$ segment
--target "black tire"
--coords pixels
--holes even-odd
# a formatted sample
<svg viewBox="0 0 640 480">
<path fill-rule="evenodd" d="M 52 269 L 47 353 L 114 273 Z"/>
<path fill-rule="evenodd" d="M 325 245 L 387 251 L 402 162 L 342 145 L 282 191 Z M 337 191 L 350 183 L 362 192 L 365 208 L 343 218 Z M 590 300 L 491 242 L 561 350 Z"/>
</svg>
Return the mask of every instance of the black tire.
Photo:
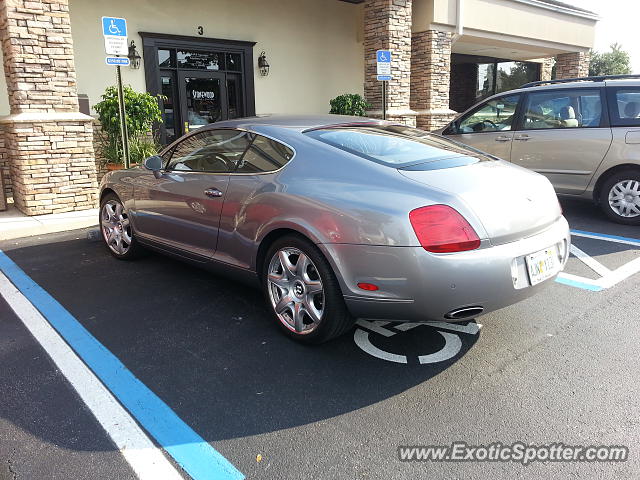
<svg viewBox="0 0 640 480">
<path fill-rule="evenodd" d="M 310 344 L 319 344 L 337 337 L 345 333 L 353 327 L 354 321 L 347 309 L 341 289 L 334 273 L 329 263 L 317 247 L 304 237 L 295 235 L 288 235 L 278 239 L 270 246 L 264 259 L 261 271 L 261 281 L 268 307 L 274 320 L 284 333 L 297 341 Z M 311 273 L 318 276 L 322 284 L 322 295 L 320 296 L 323 309 L 322 315 L 313 330 L 309 332 L 297 332 L 276 314 L 270 291 L 270 283 L 268 279 L 272 259 L 283 249 L 297 250 L 305 254 L 312 262 Z M 284 289 L 278 287 L 277 291 L 284 297 Z M 307 315 L 306 319 L 311 320 Z"/>
<path fill-rule="evenodd" d="M 632 217 L 626 217 L 617 212 L 610 204 L 609 200 L 609 196 L 613 188 L 618 184 L 625 181 L 637 182 L 640 187 L 640 169 L 628 168 L 614 173 L 607 178 L 602 185 L 599 197 L 599 203 L 606 216 L 613 221 L 621 224 L 632 225 L 640 225 L 640 214 Z M 640 197 L 635 196 L 637 206 L 640 204 Z M 640 210 L 640 206 L 637 208 Z"/>
<path fill-rule="evenodd" d="M 129 222 L 126 210 L 118 196 L 114 193 L 108 193 L 101 199 L 99 215 L 99 226 L 103 242 L 108 251 L 116 258 L 120 260 L 132 260 L 139 257 L 143 252 L 143 247 L 137 242 L 133 228 Z M 121 227 L 120 231 L 125 231 L 126 237 L 121 235 L 121 239 L 122 245 L 129 245 L 119 253 L 115 245 L 112 249 L 108 241 L 108 223 L 107 214 L 104 207 L 108 204 L 118 204 L 122 209 L 122 216 L 118 220 Z M 124 238 L 131 238 L 130 243 Z"/>
</svg>

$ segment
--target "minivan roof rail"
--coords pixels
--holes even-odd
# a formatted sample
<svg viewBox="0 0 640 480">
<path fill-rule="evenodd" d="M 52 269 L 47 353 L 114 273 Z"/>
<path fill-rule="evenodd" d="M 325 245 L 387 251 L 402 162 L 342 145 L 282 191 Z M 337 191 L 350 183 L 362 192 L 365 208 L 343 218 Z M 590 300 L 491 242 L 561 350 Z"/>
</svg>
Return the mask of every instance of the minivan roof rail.
<svg viewBox="0 0 640 480">
<path fill-rule="evenodd" d="M 623 75 L 605 75 L 593 76 L 570 78 L 563 79 L 545 80 L 526 83 L 518 88 L 524 88 L 542 85 L 551 84 L 566 83 L 582 81 L 588 81 L 599 82 L 607 80 L 624 79 L 640 79 L 640 74 L 625 74 Z"/>
</svg>

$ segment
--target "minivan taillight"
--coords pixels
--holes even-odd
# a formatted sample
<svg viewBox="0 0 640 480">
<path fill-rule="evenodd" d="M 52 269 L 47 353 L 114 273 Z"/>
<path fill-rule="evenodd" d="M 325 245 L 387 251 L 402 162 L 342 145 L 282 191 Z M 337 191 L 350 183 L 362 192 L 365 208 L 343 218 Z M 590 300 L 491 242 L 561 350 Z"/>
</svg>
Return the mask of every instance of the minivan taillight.
<svg viewBox="0 0 640 480">
<path fill-rule="evenodd" d="M 422 247 L 429 252 L 438 253 L 445 253 L 466 251 L 478 248 L 481 242 L 475 231 L 462 215 L 454 209 L 446 205 L 433 205 L 414 209 L 408 214 L 411 224 Z"/>
</svg>

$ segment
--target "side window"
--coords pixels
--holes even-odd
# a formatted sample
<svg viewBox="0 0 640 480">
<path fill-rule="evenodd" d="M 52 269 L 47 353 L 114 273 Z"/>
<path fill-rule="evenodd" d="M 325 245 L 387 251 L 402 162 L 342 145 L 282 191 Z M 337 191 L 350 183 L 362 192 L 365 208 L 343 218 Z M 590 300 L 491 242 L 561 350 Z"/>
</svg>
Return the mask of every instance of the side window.
<svg viewBox="0 0 640 480">
<path fill-rule="evenodd" d="M 602 107 L 599 89 L 586 89 L 568 90 L 534 92 L 529 94 L 525 107 L 523 122 L 523 129 L 527 130 L 540 129 L 555 129 L 599 127 L 601 123 Z"/>
<path fill-rule="evenodd" d="M 189 171 L 213 173 L 227 173 L 232 172 L 249 145 L 252 137 L 250 133 L 234 130 L 207 130 L 188 137 L 175 147 L 168 164 L 167 169 L 177 171 Z"/>
<path fill-rule="evenodd" d="M 260 135 L 256 135 L 254 140 L 250 147 L 245 154 L 237 168 L 237 173 L 252 173 L 269 172 L 277 170 L 290 161 L 293 156 L 293 151 L 288 147 L 278 142 Z"/>
<path fill-rule="evenodd" d="M 640 88 L 636 87 L 629 87 L 627 88 L 619 88 L 611 89 L 610 100 L 611 120 L 612 126 L 640 126 Z"/>
<path fill-rule="evenodd" d="M 460 121 L 457 133 L 463 134 L 465 133 L 488 132 L 502 131 L 511 130 L 515 116 L 516 109 L 520 95 L 511 95 L 489 101 Z"/>
</svg>

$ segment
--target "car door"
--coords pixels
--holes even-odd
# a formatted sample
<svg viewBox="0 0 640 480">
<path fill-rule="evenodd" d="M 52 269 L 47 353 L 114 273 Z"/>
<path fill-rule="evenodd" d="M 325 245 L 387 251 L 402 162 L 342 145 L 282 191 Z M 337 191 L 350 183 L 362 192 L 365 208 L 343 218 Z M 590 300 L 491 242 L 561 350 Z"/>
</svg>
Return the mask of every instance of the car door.
<svg viewBox="0 0 640 480">
<path fill-rule="evenodd" d="M 508 161 L 510 157 L 513 134 L 512 128 L 516 117 L 518 103 L 520 99 L 521 94 L 512 94 L 491 99 L 481 104 L 473 110 L 454 122 L 450 127 L 444 130 L 443 134 L 455 140 L 491 154 Z"/>
<path fill-rule="evenodd" d="M 231 177 L 221 217 L 219 232 L 218 248 L 214 258 L 225 263 L 248 269 L 255 257 L 255 251 L 251 246 L 254 239 L 260 235 L 261 230 L 271 219 L 279 217 L 285 212 L 295 215 L 296 211 L 288 210 L 292 207 L 280 202 L 274 203 L 272 194 L 277 188 L 277 178 L 280 170 L 294 157 L 294 150 L 280 141 L 254 133 L 254 139 L 239 163 L 235 172 Z"/>
<path fill-rule="evenodd" d="M 569 194 L 579 194 L 585 191 L 592 177 L 605 156 L 612 142 L 612 134 L 609 126 L 603 99 L 604 93 L 602 88 L 586 88 L 582 87 L 534 91 L 527 94 L 524 104 L 522 122 L 514 134 L 511 152 L 511 162 L 543 174 L 550 180 L 558 193 Z"/>
<path fill-rule="evenodd" d="M 197 256 L 212 257 L 216 249 L 220 216 L 229 182 L 229 176 L 249 144 L 251 135 L 247 132 L 231 129 L 199 131 L 186 137 L 171 149 L 165 158 L 166 164 L 159 179 L 150 172 L 134 180 L 135 209 L 134 222 L 138 234 L 182 250 Z"/>
</svg>

